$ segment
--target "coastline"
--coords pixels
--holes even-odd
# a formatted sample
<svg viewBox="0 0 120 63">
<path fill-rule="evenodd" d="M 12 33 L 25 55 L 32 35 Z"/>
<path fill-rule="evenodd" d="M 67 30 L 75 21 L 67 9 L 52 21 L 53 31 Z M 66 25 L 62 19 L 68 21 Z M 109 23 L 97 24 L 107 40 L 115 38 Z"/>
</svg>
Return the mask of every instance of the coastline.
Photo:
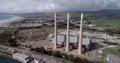
<svg viewBox="0 0 120 63">
<path fill-rule="evenodd" d="M 10 25 L 10 23 L 19 21 L 23 20 L 23 17 L 22 17 L 15 15 L 11 15 L 12 17 L 8 19 L 4 20 L 0 20 L 0 27 L 6 27 Z"/>
<path fill-rule="evenodd" d="M 5 52 L 0 51 L 0 55 L 8 56 L 8 57 L 12 58 L 12 54 Z"/>
<path fill-rule="evenodd" d="M 0 57 L 0 61 L 3 61 L 1 59 L 4 58 L 5 62 L 1 62 L 4 63 L 8 63 L 5 61 L 11 61 L 11 63 L 15 62 L 13 63 L 22 63 L 12 58 L 12 53 L 11 53 L 6 50 L 4 50 L 0 49 Z M 13 61 L 13 62 L 12 62 L 12 61 Z"/>
<path fill-rule="evenodd" d="M 9 56 L 4 54 L 5 55 L 0 54 L 0 62 L 5 63 L 11 62 L 12 63 L 22 63 L 18 61 L 13 59 L 13 58 Z M 3 59 L 4 59 L 4 60 L 3 61 Z"/>
</svg>

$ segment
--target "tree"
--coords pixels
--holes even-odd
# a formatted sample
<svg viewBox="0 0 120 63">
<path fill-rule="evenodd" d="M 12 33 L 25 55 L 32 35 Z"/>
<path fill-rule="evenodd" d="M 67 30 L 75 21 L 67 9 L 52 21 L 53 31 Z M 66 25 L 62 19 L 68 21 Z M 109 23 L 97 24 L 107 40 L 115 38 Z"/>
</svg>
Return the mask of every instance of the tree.
<svg viewBox="0 0 120 63">
<path fill-rule="evenodd" d="M 53 51 L 53 56 L 56 57 L 60 58 L 61 56 L 59 51 L 55 51 L 54 53 Z"/>
<path fill-rule="evenodd" d="M 39 48 L 37 48 L 39 47 L 35 48 L 35 51 L 39 53 L 47 54 L 47 52 L 43 47 Z"/>
<path fill-rule="evenodd" d="M 68 60 L 68 55 L 64 53 L 60 54 L 62 55 L 62 58 Z"/>
<path fill-rule="evenodd" d="M 91 21 L 87 21 L 87 24 L 91 24 Z"/>
<path fill-rule="evenodd" d="M 68 60 L 72 61 L 71 60 L 73 59 L 73 55 L 68 55 Z"/>
<path fill-rule="evenodd" d="M 31 52 L 32 51 L 36 50 L 34 48 L 30 48 Z"/>
<path fill-rule="evenodd" d="M 53 51 L 49 50 L 47 52 L 48 55 L 52 55 Z"/>
<path fill-rule="evenodd" d="M 10 41 L 9 42 L 11 46 L 17 47 L 18 46 L 17 43 L 17 39 L 16 38 L 12 38 L 8 40 Z"/>
</svg>

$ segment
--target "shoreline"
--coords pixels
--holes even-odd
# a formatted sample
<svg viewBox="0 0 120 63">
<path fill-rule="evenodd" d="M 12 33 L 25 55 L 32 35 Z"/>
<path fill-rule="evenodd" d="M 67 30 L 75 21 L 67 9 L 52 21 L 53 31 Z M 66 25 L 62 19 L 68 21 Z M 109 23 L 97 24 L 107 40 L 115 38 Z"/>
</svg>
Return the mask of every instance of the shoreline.
<svg viewBox="0 0 120 63">
<path fill-rule="evenodd" d="M 16 63 L 22 63 L 12 58 L 12 53 L 8 52 L 8 50 L 4 50 L 0 49 L 0 57 L 6 58 L 4 59 L 7 60 L 14 61 Z M 1 60 L 1 59 L 0 58 L 0 60 Z"/>
<path fill-rule="evenodd" d="M 0 60 L 3 58 L 4 58 L 5 61 L 15 62 L 14 63 L 22 63 L 14 59 L 12 57 L 4 54 L 4 55 L 0 53 Z M 7 63 L 7 62 L 5 62 L 5 63 Z M 3 63 L 4 63 L 4 60 Z M 1 61 L 2 62 L 2 61 Z"/>
<path fill-rule="evenodd" d="M 10 25 L 10 23 L 15 22 L 17 22 L 23 20 L 24 18 L 17 15 L 11 15 L 10 14 L 11 18 L 4 20 L 0 20 L 0 27 L 6 27 Z"/>
</svg>

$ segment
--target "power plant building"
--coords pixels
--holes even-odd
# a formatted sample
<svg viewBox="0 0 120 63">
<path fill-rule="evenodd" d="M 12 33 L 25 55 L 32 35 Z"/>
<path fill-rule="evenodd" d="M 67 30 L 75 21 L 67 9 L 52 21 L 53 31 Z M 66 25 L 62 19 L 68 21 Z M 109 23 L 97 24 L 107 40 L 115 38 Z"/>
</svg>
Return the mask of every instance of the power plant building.
<svg viewBox="0 0 120 63">
<path fill-rule="evenodd" d="M 78 48 L 79 38 L 79 31 L 70 30 L 70 36 L 69 34 L 70 38 L 69 43 L 69 48 L 72 49 L 77 49 Z M 67 31 L 63 31 L 63 32 L 57 34 L 57 45 L 60 47 L 65 47 L 66 45 L 66 38 L 67 34 L 66 36 Z M 90 49 L 91 41 L 88 37 L 83 37 L 82 47 L 87 50 L 89 50 Z M 51 43 L 55 42 L 54 41 L 54 39 L 52 39 Z"/>
</svg>

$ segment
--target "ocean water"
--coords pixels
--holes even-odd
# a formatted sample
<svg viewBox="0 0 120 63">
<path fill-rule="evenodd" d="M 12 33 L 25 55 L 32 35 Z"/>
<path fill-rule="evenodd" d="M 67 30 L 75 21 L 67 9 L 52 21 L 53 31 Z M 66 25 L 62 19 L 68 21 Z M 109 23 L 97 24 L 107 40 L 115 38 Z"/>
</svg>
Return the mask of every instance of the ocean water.
<svg viewBox="0 0 120 63">
<path fill-rule="evenodd" d="M 6 56 L 0 55 L 0 63 L 21 63 L 17 61 L 12 59 L 13 58 L 10 58 Z"/>
<path fill-rule="evenodd" d="M 16 21 L 14 20 L 23 19 L 20 17 L 15 15 L 5 14 L 0 14 L 0 23 L 11 22 Z"/>
</svg>

